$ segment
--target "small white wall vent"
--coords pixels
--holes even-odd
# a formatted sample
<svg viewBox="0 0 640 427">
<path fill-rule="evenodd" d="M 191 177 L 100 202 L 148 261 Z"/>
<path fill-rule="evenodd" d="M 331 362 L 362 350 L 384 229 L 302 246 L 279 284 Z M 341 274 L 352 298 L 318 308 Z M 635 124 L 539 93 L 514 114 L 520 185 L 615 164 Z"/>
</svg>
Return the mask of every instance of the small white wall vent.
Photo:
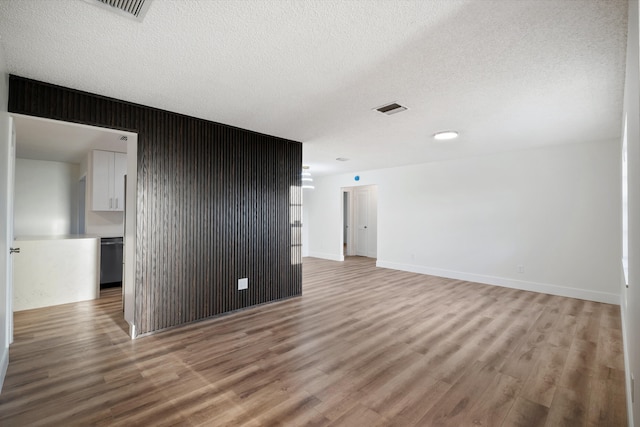
<svg viewBox="0 0 640 427">
<path fill-rule="evenodd" d="M 142 21 L 150 5 L 151 0 L 84 0 L 85 2 L 99 6 L 109 10 L 122 16 L 134 19 L 138 21 Z"/>
<path fill-rule="evenodd" d="M 376 111 L 389 115 L 395 114 L 407 110 L 407 107 L 405 107 L 399 104 L 394 102 L 394 103 L 387 104 L 380 107 L 375 108 Z"/>
</svg>

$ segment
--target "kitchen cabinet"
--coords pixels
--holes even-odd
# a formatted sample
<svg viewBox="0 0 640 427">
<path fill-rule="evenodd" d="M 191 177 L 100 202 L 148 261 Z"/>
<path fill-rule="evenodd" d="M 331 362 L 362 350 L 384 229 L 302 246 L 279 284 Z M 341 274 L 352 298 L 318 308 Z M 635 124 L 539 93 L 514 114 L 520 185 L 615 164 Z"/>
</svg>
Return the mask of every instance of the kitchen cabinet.
<svg viewBox="0 0 640 427">
<path fill-rule="evenodd" d="M 93 211 L 124 211 L 124 177 L 126 173 L 126 153 L 111 152 L 98 150 L 92 151 L 92 170 L 91 174 L 92 180 L 92 200 L 91 205 Z"/>
</svg>

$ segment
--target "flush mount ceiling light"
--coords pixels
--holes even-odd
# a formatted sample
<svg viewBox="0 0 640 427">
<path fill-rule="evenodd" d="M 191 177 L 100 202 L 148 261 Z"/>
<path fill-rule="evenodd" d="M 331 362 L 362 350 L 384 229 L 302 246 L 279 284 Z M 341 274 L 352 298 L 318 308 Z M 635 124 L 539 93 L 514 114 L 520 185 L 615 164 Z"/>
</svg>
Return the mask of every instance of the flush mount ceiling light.
<svg viewBox="0 0 640 427">
<path fill-rule="evenodd" d="M 309 166 L 305 165 L 301 174 L 302 186 L 303 189 L 314 189 L 313 180 L 309 171 Z"/>
<path fill-rule="evenodd" d="M 457 131 L 447 130 L 449 131 L 444 131 L 438 132 L 433 135 L 433 138 L 439 141 L 449 140 L 457 138 L 458 136 L 459 135 Z"/>
</svg>

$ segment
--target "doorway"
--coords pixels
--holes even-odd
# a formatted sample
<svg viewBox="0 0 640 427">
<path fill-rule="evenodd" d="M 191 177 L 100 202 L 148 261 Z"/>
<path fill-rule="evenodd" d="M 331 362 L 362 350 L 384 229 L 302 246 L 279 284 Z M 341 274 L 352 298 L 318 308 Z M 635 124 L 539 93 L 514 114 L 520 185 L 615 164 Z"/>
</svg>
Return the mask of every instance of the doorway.
<svg viewBox="0 0 640 427">
<path fill-rule="evenodd" d="M 361 256 L 373 258 L 377 258 L 377 185 L 367 185 L 369 186 L 348 187 L 342 188 L 342 205 L 343 209 L 342 216 L 342 256 Z"/>
<path fill-rule="evenodd" d="M 137 134 L 132 132 L 76 124 L 16 114 L 12 114 L 16 127 L 16 152 L 18 157 L 28 160 L 33 168 L 46 164 L 72 164 L 77 172 L 71 183 L 74 195 L 73 218 L 69 226 L 70 234 L 89 234 L 103 237 L 122 236 L 125 242 L 124 269 L 122 276 L 122 287 L 124 311 L 124 319 L 128 322 L 130 336 L 135 338 L 134 312 L 135 280 L 135 249 L 137 165 Z M 92 192 L 87 178 L 90 167 L 90 155 L 94 150 L 118 153 L 124 153 L 124 170 L 128 178 L 124 192 L 126 209 L 112 212 L 92 210 L 91 196 Z"/>
</svg>

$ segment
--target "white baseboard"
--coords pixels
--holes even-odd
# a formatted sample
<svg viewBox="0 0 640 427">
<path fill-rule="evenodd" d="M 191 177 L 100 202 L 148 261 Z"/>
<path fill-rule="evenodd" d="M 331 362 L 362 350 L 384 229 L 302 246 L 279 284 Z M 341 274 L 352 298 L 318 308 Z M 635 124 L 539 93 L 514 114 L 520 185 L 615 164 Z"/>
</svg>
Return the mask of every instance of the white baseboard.
<svg viewBox="0 0 640 427">
<path fill-rule="evenodd" d="M 7 372 L 9 361 L 9 349 L 7 348 L 3 348 L 2 351 L 2 355 L 0 355 L 0 393 L 1 393 L 5 377 Z"/>
<path fill-rule="evenodd" d="M 378 260 L 375 266 L 379 267 L 411 272 L 467 281 L 516 289 L 586 300 L 617 305 L 620 305 L 620 296 L 616 294 L 596 291 L 592 291 L 575 288 L 512 279 L 500 277 L 475 274 L 422 266 L 382 261 Z"/>
<path fill-rule="evenodd" d="M 335 261 L 344 261 L 344 257 L 343 255 L 339 255 L 328 253 L 310 252 L 308 257 L 311 257 L 330 260 Z"/>
</svg>

